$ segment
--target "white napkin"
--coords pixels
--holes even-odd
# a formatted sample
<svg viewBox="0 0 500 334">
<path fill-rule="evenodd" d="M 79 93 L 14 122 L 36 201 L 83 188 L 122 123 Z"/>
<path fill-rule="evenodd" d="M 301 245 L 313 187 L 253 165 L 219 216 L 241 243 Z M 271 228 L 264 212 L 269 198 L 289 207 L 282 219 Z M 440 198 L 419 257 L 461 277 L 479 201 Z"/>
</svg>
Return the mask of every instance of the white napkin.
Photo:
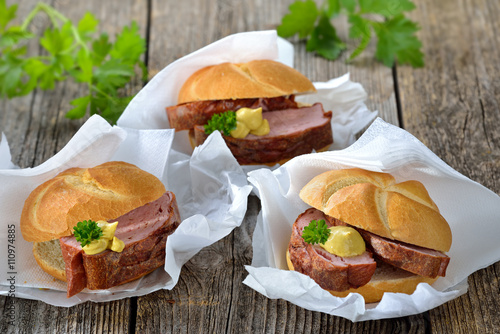
<svg viewBox="0 0 500 334">
<path fill-rule="evenodd" d="M 247 184 L 245 175 L 219 135 L 210 136 L 206 143 L 193 152 L 191 157 L 171 150 L 174 130 L 140 130 L 110 126 L 105 120 L 98 116 L 92 116 L 61 151 L 42 164 L 33 168 L 0 170 L 0 230 L 0 256 L 3 260 L 1 267 L 4 273 L 0 279 L 0 294 L 39 300 L 58 306 L 72 306 L 85 301 L 109 301 L 127 297 L 144 295 L 160 289 L 172 289 L 177 283 L 182 265 L 203 248 L 221 239 L 241 224 L 246 211 L 247 199 L 252 187 Z M 127 161 L 159 177 L 168 189 L 176 194 L 182 221 L 181 226 L 167 239 L 165 268 L 157 270 L 141 279 L 103 291 L 86 290 L 70 298 L 66 298 L 66 284 L 56 280 L 42 271 L 36 263 L 32 254 L 32 244 L 22 238 L 19 223 L 24 201 L 35 187 L 70 167 L 90 167 L 112 160 Z M 10 165 L 10 154 L 5 153 L 6 140 L 2 140 L 0 147 L 0 166 Z M 15 229 L 15 235 L 9 235 L 9 229 Z"/>
<path fill-rule="evenodd" d="M 257 59 L 274 59 L 293 67 L 294 48 L 292 44 L 278 36 L 275 30 L 238 33 L 226 37 L 173 62 L 157 74 L 135 97 L 129 104 L 117 123 L 120 126 L 142 129 L 170 128 L 165 107 L 176 105 L 178 93 L 185 80 L 196 71 L 204 67 L 225 62 L 239 63 Z M 325 82 L 316 82 L 317 93 L 297 96 L 297 101 L 309 103 L 322 102 L 325 110 L 333 112 L 332 123 L 332 128 L 334 136 L 334 143 L 330 149 L 338 149 L 347 147 L 355 141 L 355 135 L 374 120 L 378 112 L 369 111 L 364 103 L 367 96 L 361 84 L 350 81 L 348 73 L 341 77 Z M 174 139 L 174 148 L 179 151 L 188 154 L 192 151 L 188 140 L 187 131 L 178 131 Z M 255 169 L 249 167 L 244 170 Z"/>
<path fill-rule="evenodd" d="M 343 150 L 306 155 L 295 158 L 274 171 L 263 169 L 250 172 L 247 179 L 254 185 L 261 200 L 262 207 L 253 236 L 253 265 L 245 267 L 249 273 L 244 283 L 270 298 L 282 298 L 307 309 L 344 317 L 354 321 L 399 317 L 420 313 L 440 305 L 467 292 L 467 277 L 475 271 L 488 266 L 500 260 L 500 244 L 497 239 L 500 234 L 500 196 L 462 175 L 446 164 L 408 132 L 384 122 L 379 117 L 354 144 Z M 420 284 L 413 295 L 386 293 L 381 302 L 365 305 L 363 298 L 358 294 L 352 294 L 344 298 L 334 297 L 320 287 L 308 276 L 287 270 L 285 254 L 291 234 L 291 227 L 297 216 L 308 207 L 298 196 L 299 191 L 311 179 L 325 170 L 356 167 L 393 174 L 398 182 L 410 179 L 419 180 L 424 184 L 451 228 L 453 237 L 452 247 L 448 253 L 451 259 L 446 276 L 437 280 L 432 286 Z"/>
</svg>

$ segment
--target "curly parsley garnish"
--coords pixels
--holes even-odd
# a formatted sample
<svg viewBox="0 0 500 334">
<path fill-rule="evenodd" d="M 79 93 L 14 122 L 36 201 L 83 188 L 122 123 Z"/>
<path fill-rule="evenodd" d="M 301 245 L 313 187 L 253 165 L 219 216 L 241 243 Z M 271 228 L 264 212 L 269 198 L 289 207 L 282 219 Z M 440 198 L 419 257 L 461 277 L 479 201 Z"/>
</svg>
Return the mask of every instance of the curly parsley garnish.
<svg viewBox="0 0 500 334">
<path fill-rule="evenodd" d="M 236 128 L 236 112 L 232 111 L 228 111 L 213 115 L 212 117 L 204 127 L 205 133 L 210 134 L 217 130 L 221 131 L 225 136 L 230 136 L 230 132 Z"/>
<path fill-rule="evenodd" d="M 103 234 L 102 229 L 98 226 L 96 222 L 91 220 L 85 220 L 81 222 L 78 222 L 74 228 L 74 235 L 77 241 L 81 243 L 82 248 L 87 245 L 91 243 L 92 240 L 98 240 Z"/>
<path fill-rule="evenodd" d="M 304 227 L 302 237 L 304 241 L 310 244 L 323 243 L 327 241 L 330 234 L 330 230 L 324 220 L 312 220 L 309 225 Z"/>
</svg>

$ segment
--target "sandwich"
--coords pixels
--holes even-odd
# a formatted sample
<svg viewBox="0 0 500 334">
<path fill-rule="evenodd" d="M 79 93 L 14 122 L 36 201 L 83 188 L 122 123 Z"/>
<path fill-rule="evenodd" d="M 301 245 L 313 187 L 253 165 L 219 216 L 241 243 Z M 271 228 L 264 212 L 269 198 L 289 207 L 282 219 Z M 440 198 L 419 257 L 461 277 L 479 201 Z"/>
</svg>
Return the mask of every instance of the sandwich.
<svg viewBox="0 0 500 334">
<path fill-rule="evenodd" d="M 432 284 L 439 276 L 445 276 L 450 259 L 445 253 L 449 251 L 452 241 L 451 229 L 422 183 L 412 180 L 397 183 L 392 175 L 355 168 L 328 171 L 316 176 L 301 189 L 299 197 L 311 207 L 299 215 L 292 228 L 292 234 L 286 254 L 288 267 L 309 276 L 321 287 L 335 296 L 342 297 L 355 292 L 361 294 L 367 303 L 377 302 L 381 300 L 385 292 L 412 294 L 419 283 Z"/>
<path fill-rule="evenodd" d="M 92 290 L 106 289 L 135 280 L 164 265 L 165 261 L 165 246 L 168 235 L 172 234 L 181 222 L 175 195 L 166 189 L 162 182 L 153 175 L 131 164 L 117 161 L 112 161 L 90 168 L 70 168 L 40 185 L 32 191 L 26 200 L 22 211 L 20 225 L 23 239 L 33 243 L 33 255 L 39 266 L 47 273 L 59 280 L 67 282 L 67 298 L 71 297 L 86 288 Z"/>
<path fill-rule="evenodd" d="M 166 107 L 170 127 L 178 131 L 189 131 L 190 142 L 193 147 L 202 144 L 210 133 L 217 130 L 221 132 L 226 143 L 238 162 L 243 165 L 260 164 L 272 165 L 286 161 L 298 155 L 325 150 L 333 143 L 331 124 L 332 113 L 324 111 L 321 102 L 310 105 L 302 105 L 295 101 L 295 95 L 316 92 L 315 88 L 309 79 L 294 69 L 276 61 L 268 60 L 256 60 L 245 63 L 224 63 L 202 68 L 189 77 L 182 86 L 178 95 L 178 105 Z"/>
</svg>

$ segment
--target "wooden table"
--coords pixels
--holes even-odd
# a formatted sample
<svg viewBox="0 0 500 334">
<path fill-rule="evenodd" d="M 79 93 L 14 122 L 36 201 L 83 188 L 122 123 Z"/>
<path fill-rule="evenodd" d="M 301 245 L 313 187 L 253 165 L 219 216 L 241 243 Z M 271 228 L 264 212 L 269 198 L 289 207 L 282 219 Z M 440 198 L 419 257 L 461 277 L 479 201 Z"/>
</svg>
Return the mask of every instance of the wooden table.
<svg viewBox="0 0 500 334">
<path fill-rule="evenodd" d="M 243 265 L 250 264 L 252 257 L 251 239 L 259 207 L 259 200 L 252 195 L 249 199 L 249 209 L 243 224 L 224 239 L 203 250 L 183 267 L 179 282 L 173 290 L 159 291 L 145 296 L 104 303 L 89 302 L 70 308 L 55 307 L 34 300 L 14 299 L 16 326 L 9 325 L 5 315 L 0 318 L 0 333 L 61 333 L 65 332 L 92 333 L 171 333 L 260 333 L 265 332 L 296 333 L 496 333 L 500 332 L 500 291 L 499 284 L 500 262 L 470 275 L 468 293 L 439 307 L 418 315 L 394 319 L 353 323 L 349 320 L 303 309 L 282 300 L 271 300 L 242 284 L 246 274 Z M 447 163 L 463 174 L 500 194 L 500 22 L 500 3 L 496 0 L 416 0 L 417 8 L 410 16 L 421 24 L 420 37 L 426 57 L 426 66 L 421 69 L 399 66 L 388 68 L 372 60 L 374 45 L 370 45 L 369 52 L 347 66 L 345 54 L 340 61 L 330 62 L 305 52 L 305 45 L 296 39 L 292 40 L 296 48 L 295 67 L 314 81 L 323 81 L 350 72 L 352 80 L 363 84 L 369 96 L 367 104 L 371 110 L 378 110 L 383 119 L 412 133 Z M 90 10 L 101 22 L 100 27 L 112 35 L 133 20 L 137 21 L 149 43 L 145 60 L 151 76 L 176 59 L 232 33 L 276 28 L 292 0 L 261 1 L 253 0 L 238 2 L 222 0 L 143 1 L 137 0 L 110 1 L 94 0 L 81 1 L 55 0 L 50 4 L 73 19 L 79 19 L 85 10 Z M 62 82 L 52 91 L 37 90 L 26 97 L 0 101 L 0 129 L 8 138 L 14 163 L 22 167 L 36 166 L 48 159 L 61 149 L 84 122 L 68 120 L 63 116 L 69 108 L 69 102 L 85 88 L 71 82 Z M 37 1 L 23 0 L 19 2 L 19 17 L 24 17 Z M 347 23 L 340 21 L 342 37 L 347 37 Z M 128 89 L 135 94 L 143 85 L 140 81 Z M 0 309 L 4 310 L 9 298 L 1 296 Z M 43 27 L 46 22 L 41 19 L 34 28 Z M 37 54 L 38 49 L 30 46 L 29 52 Z"/>
</svg>

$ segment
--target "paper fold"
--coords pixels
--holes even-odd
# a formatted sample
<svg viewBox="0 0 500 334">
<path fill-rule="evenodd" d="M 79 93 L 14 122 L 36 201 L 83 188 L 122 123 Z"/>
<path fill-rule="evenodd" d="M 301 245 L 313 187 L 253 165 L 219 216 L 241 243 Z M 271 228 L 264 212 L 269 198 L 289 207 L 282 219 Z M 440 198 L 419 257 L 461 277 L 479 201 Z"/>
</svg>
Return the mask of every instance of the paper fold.
<svg viewBox="0 0 500 334">
<path fill-rule="evenodd" d="M 0 243 L 6 245 L 12 239 L 15 252 L 15 261 L 11 269 L 4 260 L 3 271 L 15 273 L 0 279 L 0 294 L 7 295 L 12 289 L 17 297 L 40 300 L 56 306 L 72 306 L 89 300 L 99 302 L 144 295 L 160 289 L 172 289 L 178 280 L 182 265 L 203 248 L 223 238 L 242 222 L 246 211 L 247 197 L 251 190 L 244 173 L 226 146 L 221 145 L 222 137 L 215 135 L 210 137 L 208 141 L 190 156 L 180 154 L 171 149 L 174 134 L 174 130 L 140 130 L 110 126 L 105 120 L 98 116 L 92 116 L 61 151 L 41 165 L 25 169 L 0 169 L 0 183 L 2 187 L 0 194 L 0 213 L 4 219 L 1 226 L 5 232 L 8 226 L 15 226 L 16 233 L 13 239 L 6 233 L 0 233 Z M 89 167 L 113 160 L 125 161 L 134 164 L 156 176 L 176 195 L 182 220 L 180 227 L 167 239 L 165 269 L 160 269 L 138 280 L 103 291 L 85 291 L 71 298 L 66 298 L 66 284 L 56 280 L 42 271 L 35 261 L 31 251 L 32 244 L 22 238 L 19 223 L 24 201 L 35 187 L 66 169 L 73 167 Z M 4 246 L 0 251 L 1 258 L 8 259 L 8 249 Z M 0 164 L 5 164 L 10 155 L 1 155 Z M 13 276 L 15 280 L 13 289 L 9 280 Z M 224 161 L 220 165 L 216 161 Z"/>
<path fill-rule="evenodd" d="M 356 321 L 398 317 L 420 313 L 440 305 L 467 292 L 467 277 L 474 272 L 500 260 L 500 245 L 496 239 L 500 232 L 498 221 L 500 214 L 500 197 L 488 189 L 460 174 L 445 163 L 411 134 L 378 118 L 353 145 L 343 150 L 306 155 L 295 158 L 274 171 L 261 169 L 248 173 L 248 180 L 256 189 L 261 201 L 262 207 L 253 236 L 253 265 L 245 267 L 249 273 L 244 283 L 271 298 L 282 298 L 307 309 L 323 312 Z M 454 242 L 448 254 L 451 258 L 446 277 L 439 278 L 432 286 L 421 283 L 413 295 L 395 294 L 386 294 L 380 303 L 365 305 L 360 295 L 354 294 L 344 298 L 336 298 L 323 290 L 308 276 L 297 273 L 290 273 L 287 269 L 285 254 L 291 234 L 291 227 L 297 216 L 309 207 L 298 197 L 299 190 L 313 177 L 326 170 L 359 167 L 374 171 L 387 172 L 395 176 L 397 182 L 413 179 L 423 183 L 451 228 Z"/>
</svg>

